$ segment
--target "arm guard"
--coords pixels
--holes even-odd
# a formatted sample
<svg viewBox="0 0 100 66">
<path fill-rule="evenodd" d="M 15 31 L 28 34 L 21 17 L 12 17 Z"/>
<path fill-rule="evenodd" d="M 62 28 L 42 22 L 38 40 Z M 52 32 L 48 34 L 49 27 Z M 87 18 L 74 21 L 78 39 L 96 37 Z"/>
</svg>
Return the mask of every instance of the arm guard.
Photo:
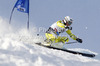
<svg viewBox="0 0 100 66">
<path fill-rule="evenodd" d="M 70 32 L 72 31 L 68 29 L 66 32 L 73 40 L 76 40 L 77 37 L 75 35 Z"/>
</svg>

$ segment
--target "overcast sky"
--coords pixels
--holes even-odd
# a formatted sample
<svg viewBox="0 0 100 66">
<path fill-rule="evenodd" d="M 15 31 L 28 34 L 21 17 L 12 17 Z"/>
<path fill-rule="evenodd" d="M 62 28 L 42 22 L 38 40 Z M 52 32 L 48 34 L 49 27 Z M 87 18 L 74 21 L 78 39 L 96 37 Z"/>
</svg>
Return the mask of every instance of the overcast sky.
<svg viewBox="0 0 100 66">
<path fill-rule="evenodd" d="M 59 20 L 62 20 L 65 16 L 69 15 L 68 16 L 72 17 L 74 21 L 72 25 L 73 29 L 72 32 L 80 38 L 83 39 L 83 43 L 81 44 L 79 44 L 67 45 L 68 48 L 83 48 L 88 49 L 95 52 L 100 53 L 100 28 L 99 30 L 100 26 L 100 0 L 30 0 L 30 28 L 34 27 L 34 26 L 38 28 L 40 27 L 47 28 L 53 23 Z M 0 0 L 0 16 L 3 18 L 8 20 L 8 22 L 10 17 L 11 11 L 12 9 L 17 0 Z M 26 28 L 27 16 L 27 14 L 23 13 L 20 12 L 15 9 L 14 14 L 13 12 L 12 23 L 11 25 L 14 26 L 19 27 L 19 28 L 23 26 L 24 27 Z M 45 32 L 40 32 L 43 33 Z"/>
</svg>

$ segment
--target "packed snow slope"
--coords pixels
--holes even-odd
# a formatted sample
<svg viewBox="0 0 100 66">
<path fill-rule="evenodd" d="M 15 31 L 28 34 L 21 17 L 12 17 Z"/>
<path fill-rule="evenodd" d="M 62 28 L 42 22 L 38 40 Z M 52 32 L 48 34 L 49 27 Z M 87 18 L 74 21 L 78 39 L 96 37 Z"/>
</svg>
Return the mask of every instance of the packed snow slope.
<svg viewBox="0 0 100 66">
<path fill-rule="evenodd" d="M 0 17 L 0 66 L 90 66 L 88 65 L 93 66 L 100 66 L 100 61 L 96 59 L 92 58 L 84 57 L 80 55 L 75 55 L 65 52 L 57 50 L 50 49 L 36 45 L 35 42 L 41 41 L 42 38 L 37 37 L 35 36 L 36 34 L 32 32 L 30 32 L 25 29 L 21 29 L 17 31 L 8 24 L 7 23 L 5 20 Z M 84 51 L 82 50 L 93 53 L 97 54 L 96 53 L 89 50 L 76 48 L 76 49 L 73 50 Z"/>
</svg>

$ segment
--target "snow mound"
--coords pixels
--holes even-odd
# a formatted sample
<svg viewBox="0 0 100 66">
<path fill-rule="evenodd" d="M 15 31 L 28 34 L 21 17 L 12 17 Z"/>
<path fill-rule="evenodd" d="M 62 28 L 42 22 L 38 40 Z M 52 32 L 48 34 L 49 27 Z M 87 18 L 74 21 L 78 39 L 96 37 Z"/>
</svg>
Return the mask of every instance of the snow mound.
<svg viewBox="0 0 100 66">
<path fill-rule="evenodd" d="M 57 50 L 50 49 L 39 46 L 34 44 L 35 43 L 31 44 L 26 44 L 21 41 L 21 42 L 17 40 L 10 38 L 4 38 L 2 37 L 0 41 L 0 66 L 67 66 L 65 65 L 72 66 L 90 66 L 88 65 L 94 66 L 98 66 L 100 65 L 100 61 L 92 58 L 84 57 L 79 55 L 75 55 L 65 52 Z"/>
</svg>

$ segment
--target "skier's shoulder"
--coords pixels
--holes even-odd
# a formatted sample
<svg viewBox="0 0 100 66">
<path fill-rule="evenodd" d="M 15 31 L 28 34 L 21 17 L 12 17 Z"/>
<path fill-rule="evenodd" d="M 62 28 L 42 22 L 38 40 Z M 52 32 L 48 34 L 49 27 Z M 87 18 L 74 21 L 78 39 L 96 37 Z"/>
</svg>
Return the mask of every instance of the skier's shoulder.
<svg viewBox="0 0 100 66">
<path fill-rule="evenodd" d="M 62 24 L 62 22 L 63 21 L 59 20 L 55 22 L 51 25 L 58 24 Z"/>
<path fill-rule="evenodd" d="M 62 21 L 63 20 L 58 20 L 57 23 L 61 23 Z"/>
<path fill-rule="evenodd" d="M 63 20 L 58 20 L 60 21 L 55 22 L 60 25 L 65 26 L 62 21 Z"/>
<path fill-rule="evenodd" d="M 60 20 L 56 22 L 57 26 L 63 28 L 65 28 L 65 25 L 64 25 L 62 20 Z"/>
</svg>

